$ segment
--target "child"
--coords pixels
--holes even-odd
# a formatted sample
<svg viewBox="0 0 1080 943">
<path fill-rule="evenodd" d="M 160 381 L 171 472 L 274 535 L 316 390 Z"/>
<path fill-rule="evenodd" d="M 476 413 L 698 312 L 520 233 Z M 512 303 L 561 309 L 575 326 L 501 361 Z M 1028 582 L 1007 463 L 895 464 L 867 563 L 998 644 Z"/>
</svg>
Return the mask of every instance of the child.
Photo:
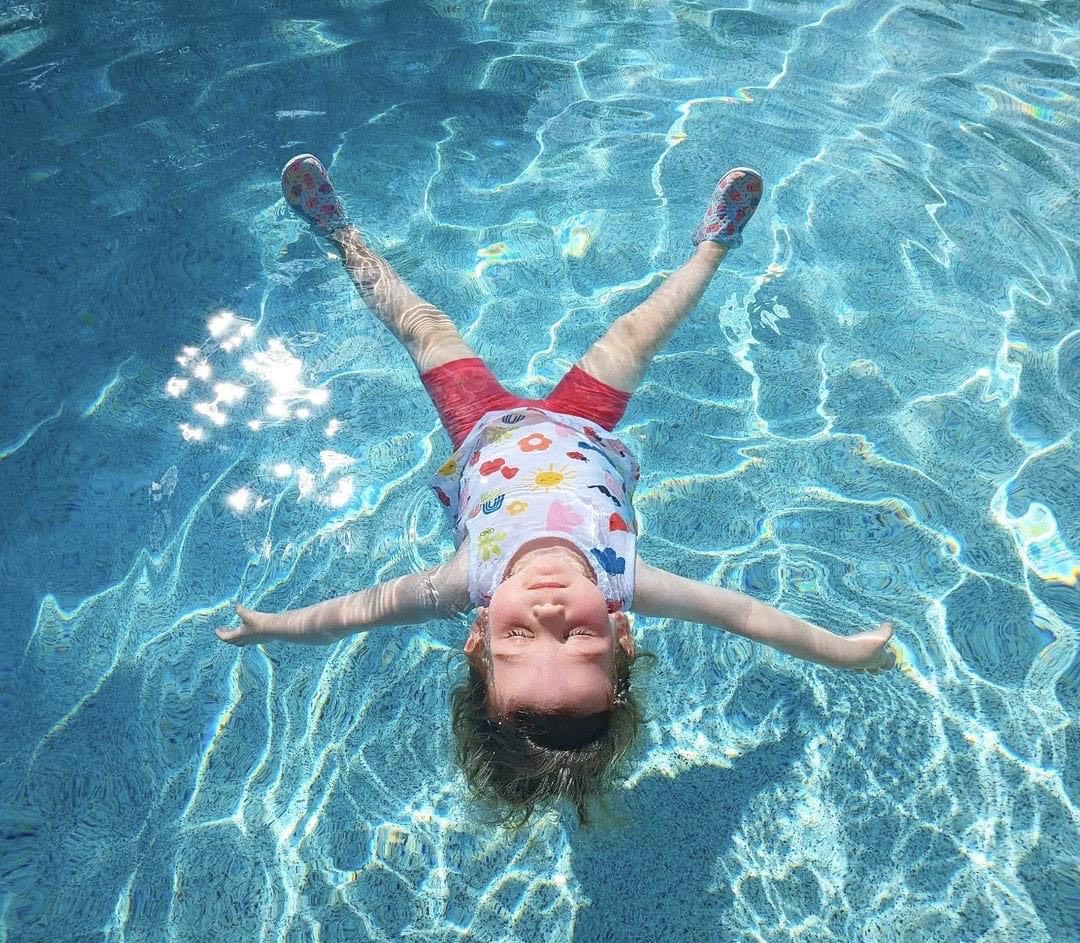
<svg viewBox="0 0 1080 943">
<path fill-rule="evenodd" d="M 420 623 L 477 609 L 465 647 L 470 676 L 452 693 L 453 725 L 459 759 L 474 794 L 523 824 L 537 802 L 553 797 L 568 798 L 586 823 L 586 803 L 632 740 L 642 716 L 630 692 L 630 668 L 637 654 L 626 611 L 717 626 L 804 659 L 835 667 L 875 671 L 893 666 L 889 625 L 843 638 L 740 593 L 653 568 L 637 556 L 632 496 L 638 477 L 638 464 L 612 432 L 657 351 L 696 304 L 726 253 L 736 246 L 762 195 L 762 179 L 754 170 L 735 168 L 721 179 L 693 239 L 695 251 L 643 304 L 619 318 L 543 400 L 524 400 L 506 391 L 461 337 L 447 315 L 415 294 L 349 223 L 323 165 L 311 155 L 300 155 L 284 167 L 282 184 L 288 204 L 343 251 L 346 269 L 368 305 L 407 349 L 451 439 L 454 454 L 437 472 L 431 484 L 453 523 L 457 552 L 446 564 L 299 610 L 270 615 L 237 606 L 241 627 L 216 630 L 220 639 L 238 645 L 277 640 L 323 645 L 378 626 Z"/>
</svg>

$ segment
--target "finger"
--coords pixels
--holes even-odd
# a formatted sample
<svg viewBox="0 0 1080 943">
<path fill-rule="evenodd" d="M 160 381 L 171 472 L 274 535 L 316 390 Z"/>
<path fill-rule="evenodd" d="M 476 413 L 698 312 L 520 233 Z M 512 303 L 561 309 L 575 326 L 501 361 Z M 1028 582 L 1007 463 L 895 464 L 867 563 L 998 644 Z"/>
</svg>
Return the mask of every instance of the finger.
<svg viewBox="0 0 1080 943">
<path fill-rule="evenodd" d="M 220 640 L 231 643 L 236 643 L 241 639 L 244 633 L 244 628 L 229 629 L 224 627 L 221 627 L 214 630 Z"/>
<path fill-rule="evenodd" d="M 271 618 L 270 614 L 250 609 L 241 605 L 237 605 L 236 610 L 237 614 L 241 619 L 245 625 L 251 629 L 260 630 L 266 628 Z"/>
<path fill-rule="evenodd" d="M 884 645 L 891 639 L 893 632 L 893 628 L 890 622 L 882 622 L 876 629 L 859 634 L 864 638 L 875 641 L 880 647 Z"/>
<path fill-rule="evenodd" d="M 868 665 L 866 670 L 872 674 L 877 674 L 888 671 L 894 668 L 897 662 L 895 653 L 890 646 L 884 646 L 876 655 L 872 663 Z"/>
<path fill-rule="evenodd" d="M 890 670 L 896 667 L 897 663 L 897 656 L 895 651 L 892 647 L 887 645 L 882 652 L 882 657 L 881 670 Z"/>
<path fill-rule="evenodd" d="M 853 660 L 851 668 L 857 671 L 874 674 L 890 670 L 896 666 L 898 657 L 892 646 L 885 640 L 881 638 L 880 629 L 872 632 L 862 633 L 859 637 L 859 649 L 863 654 L 858 658 Z"/>
</svg>

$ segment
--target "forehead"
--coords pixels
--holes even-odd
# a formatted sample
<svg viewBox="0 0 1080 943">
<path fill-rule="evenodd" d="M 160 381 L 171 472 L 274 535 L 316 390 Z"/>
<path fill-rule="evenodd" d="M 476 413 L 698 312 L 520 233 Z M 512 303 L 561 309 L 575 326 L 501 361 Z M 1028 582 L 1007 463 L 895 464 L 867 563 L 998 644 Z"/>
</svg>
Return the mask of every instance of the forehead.
<svg viewBox="0 0 1080 943">
<path fill-rule="evenodd" d="M 491 691 L 491 700 L 495 706 L 504 711 L 522 708 L 542 710 L 572 709 L 584 712 L 608 709 L 614 689 L 604 660 L 556 664 L 531 664 L 526 661 L 499 662 L 496 658 L 497 667 Z"/>
</svg>

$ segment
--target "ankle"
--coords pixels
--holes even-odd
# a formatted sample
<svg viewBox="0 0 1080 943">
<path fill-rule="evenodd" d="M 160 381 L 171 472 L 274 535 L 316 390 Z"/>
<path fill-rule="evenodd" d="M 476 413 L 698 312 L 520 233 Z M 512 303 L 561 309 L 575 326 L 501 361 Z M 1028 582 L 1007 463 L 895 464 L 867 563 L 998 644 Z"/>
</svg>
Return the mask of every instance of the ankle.
<svg viewBox="0 0 1080 943">
<path fill-rule="evenodd" d="M 327 235 L 329 239 L 343 249 L 350 247 L 364 247 L 363 237 L 357 228 L 351 224 L 347 224 L 334 230 Z"/>
<path fill-rule="evenodd" d="M 709 240 L 702 240 L 696 247 L 693 258 L 703 260 L 714 267 L 718 267 L 728 252 L 728 247 L 716 242 Z"/>
</svg>

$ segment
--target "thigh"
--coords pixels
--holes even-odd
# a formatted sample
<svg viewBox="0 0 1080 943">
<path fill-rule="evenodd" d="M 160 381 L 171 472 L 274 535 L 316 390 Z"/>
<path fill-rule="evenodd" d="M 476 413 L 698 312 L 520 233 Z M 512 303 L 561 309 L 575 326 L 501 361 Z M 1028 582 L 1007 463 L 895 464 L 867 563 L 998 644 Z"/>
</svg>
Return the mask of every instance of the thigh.
<svg viewBox="0 0 1080 943">
<path fill-rule="evenodd" d="M 630 399 L 630 393 L 615 387 L 595 377 L 579 365 L 574 365 L 547 398 L 538 404 L 553 411 L 576 416 L 589 420 L 609 431 L 613 430 L 625 412 Z"/>
<path fill-rule="evenodd" d="M 404 311 L 399 318 L 394 332 L 412 359 L 421 377 L 427 372 L 449 363 L 465 359 L 478 359 L 476 353 L 464 340 L 447 314 L 434 306 L 417 299 L 419 303 Z"/>
<path fill-rule="evenodd" d="M 656 346 L 649 342 L 652 338 L 642 337 L 629 317 L 625 315 L 615 321 L 600 339 L 595 342 L 580 359 L 574 368 L 599 382 L 628 396 L 634 392 L 642 380 L 656 350 Z"/>
<path fill-rule="evenodd" d="M 626 393 L 632 393 L 642 381 L 651 361 L 700 299 L 724 255 L 723 248 L 714 243 L 702 243 L 691 258 L 671 274 L 649 297 L 630 312 L 616 319 L 607 331 L 586 353 L 578 363 L 581 368 L 596 379 Z"/>
<path fill-rule="evenodd" d="M 421 374 L 455 360 L 476 357 L 475 353 L 464 340 L 447 314 L 420 296 L 404 282 L 388 261 L 365 244 L 359 232 L 353 226 L 335 232 L 334 240 L 343 251 L 346 270 L 368 306 L 407 350 Z"/>
<path fill-rule="evenodd" d="M 458 448 L 481 417 L 488 411 L 512 408 L 523 401 L 504 389 L 484 362 L 470 352 L 471 356 L 443 363 L 421 373 L 421 379 L 449 435 L 454 449 Z"/>
</svg>

